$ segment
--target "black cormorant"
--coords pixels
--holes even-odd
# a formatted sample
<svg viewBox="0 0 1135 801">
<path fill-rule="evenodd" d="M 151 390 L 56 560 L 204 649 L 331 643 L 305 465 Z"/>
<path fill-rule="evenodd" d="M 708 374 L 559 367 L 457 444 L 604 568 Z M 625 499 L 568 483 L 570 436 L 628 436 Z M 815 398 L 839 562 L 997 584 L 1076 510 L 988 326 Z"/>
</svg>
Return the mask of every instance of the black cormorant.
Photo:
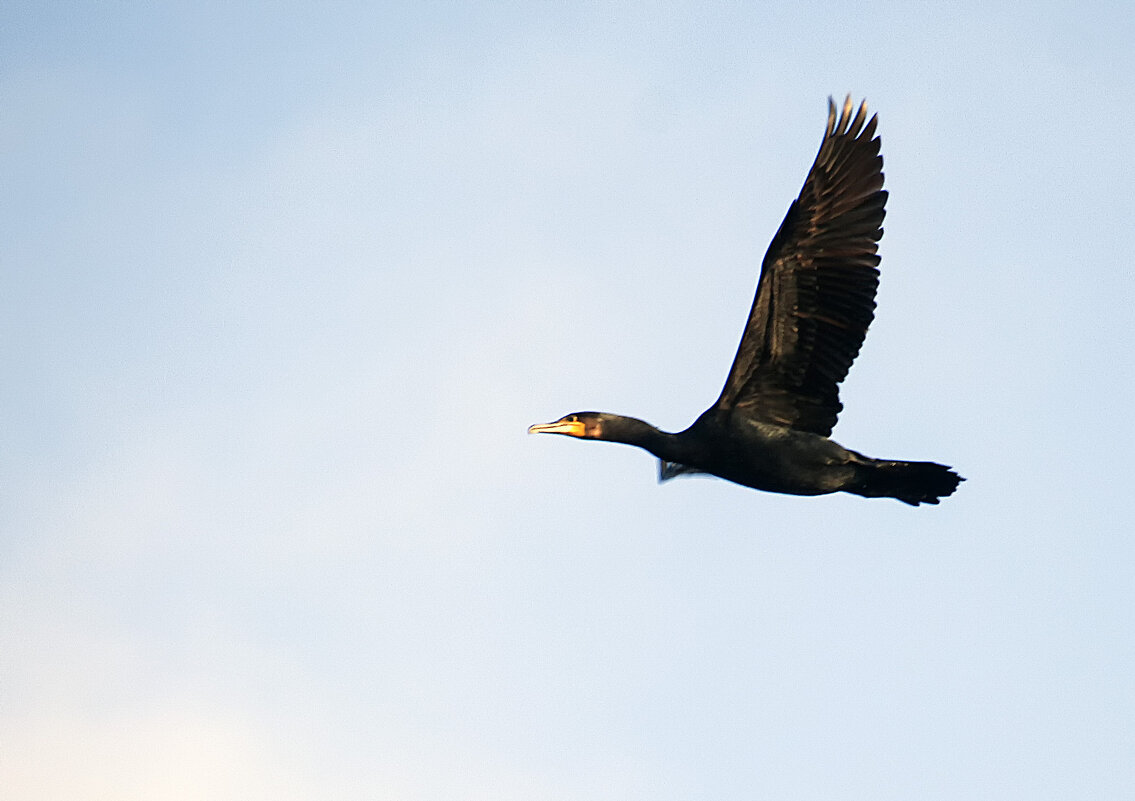
<svg viewBox="0 0 1135 801">
<path fill-rule="evenodd" d="M 638 419 L 600 412 L 577 412 L 552 423 L 530 426 L 529 433 L 551 433 L 630 444 L 646 449 L 660 459 L 659 480 L 687 473 L 708 473 L 755 489 L 801 495 L 816 495 L 842 491 L 868 497 L 892 497 L 910 505 L 933 504 L 954 492 L 962 478 L 946 466 L 930 462 L 876 460 L 845 448 L 828 438 L 842 408 L 837 392 L 862 344 L 874 312 L 880 257 L 876 254 L 886 203 L 876 116 L 867 121 L 865 101 L 853 117 L 850 95 L 838 117 L 830 97 L 827 127 L 816 160 L 765 255 L 755 297 L 735 359 L 719 399 L 684 432 L 666 433 Z"/>
</svg>

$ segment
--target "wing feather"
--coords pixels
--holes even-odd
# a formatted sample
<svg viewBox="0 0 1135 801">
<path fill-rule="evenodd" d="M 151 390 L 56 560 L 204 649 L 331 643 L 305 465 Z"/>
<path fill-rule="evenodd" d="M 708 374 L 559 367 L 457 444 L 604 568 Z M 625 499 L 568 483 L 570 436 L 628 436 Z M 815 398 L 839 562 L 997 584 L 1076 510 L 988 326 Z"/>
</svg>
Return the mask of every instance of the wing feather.
<svg viewBox="0 0 1135 801">
<path fill-rule="evenodd" d="M 764 258 L 753 306 L 726 384 L 711 412 L 721 415 L 741 413 L 751 418 L 828 436 L 842 408 L 837 389 L 858 353 L 874 314 L 878 275 L 877 241 L 881 238 L 887 193 L 883 189 L 882 159 L 875 115 L 867 120 L 866 104 L 862 102 L 853 118 L 851 97 L 847 98 L 839 115 L 830 97 L 827 127 L 816 158 L 798 198 L 791 205 Z"/>
</svg>

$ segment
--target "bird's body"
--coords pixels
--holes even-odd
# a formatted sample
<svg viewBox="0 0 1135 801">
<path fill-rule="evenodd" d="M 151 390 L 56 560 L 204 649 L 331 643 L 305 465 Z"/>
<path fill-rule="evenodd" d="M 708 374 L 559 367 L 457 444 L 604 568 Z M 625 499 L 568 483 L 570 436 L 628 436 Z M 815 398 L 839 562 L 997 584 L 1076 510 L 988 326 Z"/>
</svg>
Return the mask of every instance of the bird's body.
<svg viewBox="0 0 1135 801">
<path fill-rule="evenodd" d="M 752 488 L 793 495 L 819 495 L 841 490 L 853 480 L 855 472 L 854 454 L 829 438 L 743 417 L 730 424 L 720 425 L 711 416 L 699 418 L 694 427 L 695 436 L 698 440 L 714 444 L 693 461 L 704 471 Z M 683 465 L 687 463 L 664 460 L 668 464 Z"/>
<path fill-rule="evenodd" d="M 830 101 L 828 125 L 819 152 L 798 199 L 793 202 L 764 259 L 756 296 L 729 376 L 718 400 L 684 432 L 665 433 L 638 419 L 598 412 L 578 412 L 552 423 L 533 426 L 528 431 L 618 442 L 642 447 L 660 458 L 661 480 L 685 473 L 707 473 L 756 489 L 798 495 L 817 495 L 843 491 L 870 497 L 894 497 L 908 504 L 933 503 L 953 492 L 962 479 L 946 466 L 930 463 L 875 460 L 845 448 L 828 437 L 841 409 L 837 389 L 858 353 L 874 313 L 879 258 L 876 254 L 886 200 L 875 118 L 865 123 L 865 104 L 852 119 L 850 97 L 838 119 Z"/>
</svg>

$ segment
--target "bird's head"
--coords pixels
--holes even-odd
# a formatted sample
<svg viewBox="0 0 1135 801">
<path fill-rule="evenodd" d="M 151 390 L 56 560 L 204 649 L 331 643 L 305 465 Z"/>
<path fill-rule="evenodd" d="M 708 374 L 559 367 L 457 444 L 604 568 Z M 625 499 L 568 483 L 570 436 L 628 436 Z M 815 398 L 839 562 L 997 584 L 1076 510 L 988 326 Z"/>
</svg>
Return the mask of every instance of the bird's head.
<svg viewBox="0 0 1135 801">
<path fill-rule="evenodd" d="M 528 433 L 549 433 L 566 435 L 578 438 L 600 440 L 630 444 L 649 448 L 649 444 L 662 434 L 652 426 L 638 419 L 610 413 L 589 411 L 569 414 L 552 423 L 534 425 L 528 428 Z"/>
<path fill-rule="evenodd" d="M 560 434 L 580 438 L 603 439 L 605 423 L 609 421 L 610 416 L 603 413 L 602 412 L 578 412 L 567 415 L 554 422 L 529 426 L 528 433 L 541 433 Z"/>
</svg>

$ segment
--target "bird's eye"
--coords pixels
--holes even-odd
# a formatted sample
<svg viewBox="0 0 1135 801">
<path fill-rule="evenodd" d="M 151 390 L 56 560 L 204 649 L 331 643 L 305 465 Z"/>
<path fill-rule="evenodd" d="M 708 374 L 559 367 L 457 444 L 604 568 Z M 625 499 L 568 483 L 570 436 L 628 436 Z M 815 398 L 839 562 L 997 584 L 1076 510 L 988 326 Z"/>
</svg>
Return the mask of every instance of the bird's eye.
<svg viewBox="0 0 1135 801">
<path fill-rule="evenodd" d="M 574 415 L 569 416 L 569 422 L 575 423 L 578 422 L 578 416 Z"/>
</svg>

